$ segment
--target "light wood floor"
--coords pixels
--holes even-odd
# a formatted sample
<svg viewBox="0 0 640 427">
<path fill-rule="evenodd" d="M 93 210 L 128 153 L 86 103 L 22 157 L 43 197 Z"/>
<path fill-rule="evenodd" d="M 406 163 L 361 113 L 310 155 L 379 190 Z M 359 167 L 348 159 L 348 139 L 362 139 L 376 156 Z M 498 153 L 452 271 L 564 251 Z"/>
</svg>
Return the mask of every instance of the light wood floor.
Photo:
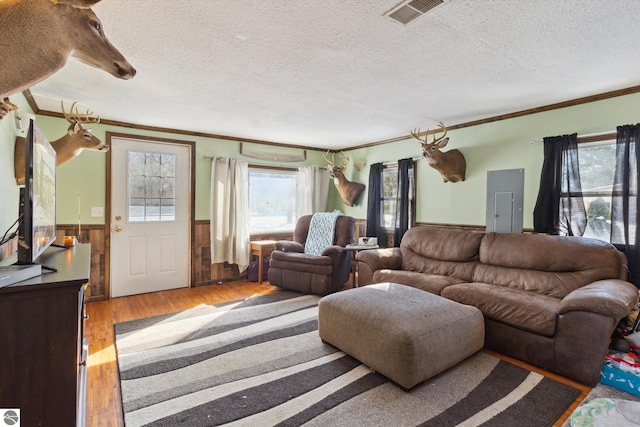
<svg viewBox="0 0 640 427">
<path fill-rule="evenodd" d="M 215 304 L 274 292 L 279 289 L 265 282 L 260 285 L 254 282 L 233 282 L 220 285 L 212 285 L 194 288 L 174 290 L 119 298 L 106 301 L 88 303 L 86 309 L 89 317 L 85 324 L 85 335 L 89 340 L 90 353 L 88 363 L 87 414 L 88 426 L 106 426 L 110 427 L 123 426 L 123 420 L 114 339 L 114 324 L 130 320 L 180 311 L 200 305 Z M 588 387 L 491 351 L 484 350 L 488 353 L 575 387 L 582 391 L 580 396 L 561 418 L 553 426 L 560 426 L 590 391 Z"/>
</svg>

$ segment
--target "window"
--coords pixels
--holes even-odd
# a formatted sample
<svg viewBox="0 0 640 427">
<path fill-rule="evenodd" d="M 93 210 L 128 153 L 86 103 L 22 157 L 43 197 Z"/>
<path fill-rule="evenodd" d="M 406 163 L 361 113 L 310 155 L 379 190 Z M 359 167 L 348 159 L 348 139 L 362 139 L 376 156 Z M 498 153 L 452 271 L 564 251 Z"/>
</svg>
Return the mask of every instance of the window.
<svg viewBox="0 0 640 427">
<path fill-rule="evenodd" d="M 384 228 L 393 230 L 395 227 L 396 207 L 397 201 L 398 181 L 397 172 L 397 165 L 392 166 L 385 166 L 382 172 L 382 188 L 381 205 L 383 217 L 382 216 L 382 221 Z"/>
<path fill-rule="evenodd" d="M 128 221 L 137 222 L 168 221 L 175 221 L 175 214 L 176 156 L 169 154 L 146 153 L 130 151 L 128 155 Z"/>
<path fill-rule="evenodd" d="M 250 233 L 255 234 L 281 232 L 291 232 L 295 229 L 296 213 L 296 206 L 297 170 L 281 170 L 249 167 L 249 178 L 250 194 L 249 199 L 250 221 Z"/>
<path fill-rule="evenodd" d="M 384 229 L 393 230 L 397 227 L 399 219 L 397 216 L 398 192 L 398 164 L 392 164 L 390 165 L 385 165 L 382 171 L 382 193 L 381 197 L 382 223 Z M 413 169 L 410 169 L 409 176 L 409 186 L 410 184 L 408 213 L 409 215 L 409 224 L 413 223 L 412 219 L 414 210 L 414 196 Z"/>
<path fill-rule="evenodd" d="M 616 145 L 615 140 L 609 140 L 578 144 L 578 155 L 582 192 L 587 218 L 587 223 L 584 236 L 595 238 L 606 241 L 610 241 L 611 223 L 611 209 L 612 189 L 614 180 Z"/>
</svg>

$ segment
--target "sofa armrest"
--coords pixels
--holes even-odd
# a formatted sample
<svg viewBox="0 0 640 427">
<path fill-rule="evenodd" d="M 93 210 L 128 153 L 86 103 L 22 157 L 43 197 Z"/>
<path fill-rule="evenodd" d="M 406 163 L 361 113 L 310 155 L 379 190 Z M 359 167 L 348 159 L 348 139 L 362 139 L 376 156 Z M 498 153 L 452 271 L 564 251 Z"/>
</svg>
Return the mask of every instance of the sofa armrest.
<svg viewBox="0 0 640 427">
<path fill-rule="evenodd" d="M 638 302 L 638 289 L 632 283 L 617 279 L 608 279 L 597 281 L 573 291 L 563 298 L 558 308 L 558 314 L 564 314 L 571 311 L 587 311 L 597 313 L 614 318 L 618 321 L 627 315 Z"/>
<path fill-rule="evenodd" d="M 394 269 L 396 270 L 401 268 L 401 256 L 399 248 L 390 248 L 386 249 L 371 249 L 359 251 L 355 257 L 358 262 L 358 286 L 364 286 L 374 283 L 373 276 L 375 271 L 385 269 Z"/>
<path fill-rule="evenodd" d="M 283 240 L 281 241 L 277 241 L 275 245 L 275 250 L 279 250 L 285 252 L 293 252 L 304 253 L 304 246 L 298 242 L 292 241 Z"/>
<path fill-rule="evenodd" d="M 372 271 L 384 269 L 392 269 L 396 270 L 401 268 L 401 262 L 402 260 L 400 250 L 399 248 L 386 248 L 384 249 L 372 249 L 359 251 L 356 256 L 357 261 L 367 264 Z"/>
<path fill-rule="evenodd" d="M 322 256 L 330 256 L 336 254 L 342 254 L 347 250 L 343 247 L 338 245 L 333 245 L 325 248 L 321 253 Z"/>
</svg>

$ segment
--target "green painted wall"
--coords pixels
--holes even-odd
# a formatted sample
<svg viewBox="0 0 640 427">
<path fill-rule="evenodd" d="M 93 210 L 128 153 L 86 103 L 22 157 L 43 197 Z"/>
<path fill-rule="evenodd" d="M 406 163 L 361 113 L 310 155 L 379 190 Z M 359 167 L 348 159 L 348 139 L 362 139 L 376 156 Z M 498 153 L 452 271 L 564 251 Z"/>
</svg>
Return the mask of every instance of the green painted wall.
<svg viewBox="0 0 640 427">
<path fill-rule="evenodd" d="M 443 183 L 438 173 L 420 159 L 416 172 L 417 194 L 417 221 L 475 225 L 485 225 L 486 174 L 490 170 L 525 168 L 524 228 L 532 228 L 532 214 L 537 196 L 543 149 L 542 143 L 530 144 L 532 140 L 541 141 L 543 137 L 576 132 L 580 135 L 611 131 L 620 125 L 640 122 L 640 93 L 457 130 L 449 132 L 450 142 L 446 149 L 459 148 L 467 160 L 467 181 L 456 183 Z M 80 216 L 83 224 L 103 224 L 106 219 L 90 217 L 91 207 L 105 207 L 105 154 L 86 151 L 72 161 L 58 168 L 58 223 L 73 224 L 78 223 L 78 195 L 80 195 Z M 105 138 L 107 131 L 196 142 L 196 220 L 209 220 L 209 180 L 212 161 L 202 156 L 231 156 L 243 158 L 239 153 L 239 143 L 225 140 L 137 130 L 128 128 L 96 124 L 90 126 L 98 138 Z M 0 229 L 5 230 L 17 217 L 18 188 L 13 177 L 13 147 L 15 136 L 13 121 L 5 119 L 0 124 Z M 412 139 L 348 151 L 351 161 L 346 173 L 347 179 L 368 184 L 369 166 L 376 162 L 389 162 L 408 157 L 418 157 L 421 152 L 418 142 Z M 330 185 L 328 210 L 338 209 L 357 218 L 366 219 L 366 188 L 356 207 L 347 207 L 341 203 L 333 185 Z M 37 123 L 51 141 L 65 134 L 68 124 L 65 120 L 37 115 Z M 296 163 L 259 162 L 245 157 L 252 164 L 280 165 L 290 167 L 313 164 L 325 165 L 321 151 L 307 150 L 307 161 Z M 261 150 L 284 154 L 297 153 L 301 150 L 262 145 Z M 367 159 L 367 165 L 361 172 L 352 167 L 353 161 Z M 28 111 L 28 106 L 21 94 L 11 99 Z M 430 123 L 415 123 L 423 128 Z"/>
<path fill-rule="evenodd" d="M 14 166 L 14 153 L 15 139 L 17 132 L 15 117 L 15 113 L 10 113 L 0 121 L 0 239 L 8 228 L 18 218 L 19 188 L 15 183 Z M 33 113 L 22 94 L 18 94 L 10 97 L 11 102 L 17 105 L 21 111 Z"/>
<path fill-rule="evenodd" d="M 416 173 L 417 207 L 416 218 L 417 222 L 428 222 L 485 226 L 486 196 L 486 177 L 488 171 L 525 168 L 525 179 L 523 220 L 525 228 L 533 228 L 533 211 L 537 197 L 543 157 L 542 137 L 574 133 L 582 135 L 611 131 L 615 131 L 616 126 L 640 122 L 640 93 L 601 101 L 455 130 L 448 133 L 450 140 L 445 150 L 457 148 L 464 154 L 467 164 L 466 181 L 456 183 L 443 183 L 439 173 L 428 166 L 424 160 L 418 161 Z M 352 160 L 367 159 L 367 166 L 360 173 L 351 167 L 349 179 L 368 184 L 369 165 L 378 162 L 389 162 L 404 158 L 421 156 L 419 142 L 412 138 L 407 140 L 349 151 Z M 344 207 L 344 212 L 357 218 L 366 218 L 366 195 L 358 207 Z M 531 140 L 540 142 L 532 145 Z M 425 124 L 415 123 L 424 128 Z"/>
<path fill-rule="evenodd" d="M 63 224 L 78 224 L 78 195 L 80 199 L 80 215 L 82 224 L 105 224 L 104 217 L 91 217 L 91 207 L 105 207 L 106 165 L 104 153 L 84 150 L 80 155 L 69 162 L 57 168 L 57 222 Z M 196 175 L 195 214 L 197 220 L 209 220 L 209 193 L 211 166 L 211 160 L 203 156 L 225 156 L 241 158 L 253 164 L 258 164 L 274 166 L 293 167 L 323 163 L 322 152 L 307 149 L 307 161 L 282 163 L 256 160 L 240 155 L 238 142 L 225 140 L 148 131 L 98 124 L 93 124 L 85 127 L 92 129 L 94 135 L 106 141 L 106 131 L 137 136 L 147 136 L 177 140 L 196 142 L 195 166 Z M 68 126 L 66 120 L 44 116 L 37 116 L 37 124 L 51 141 L 64 135 Z M 301 150 L 282 147 L 248 144 L 246 147 L 281 154 L 301 153 Z"/>
</svg>

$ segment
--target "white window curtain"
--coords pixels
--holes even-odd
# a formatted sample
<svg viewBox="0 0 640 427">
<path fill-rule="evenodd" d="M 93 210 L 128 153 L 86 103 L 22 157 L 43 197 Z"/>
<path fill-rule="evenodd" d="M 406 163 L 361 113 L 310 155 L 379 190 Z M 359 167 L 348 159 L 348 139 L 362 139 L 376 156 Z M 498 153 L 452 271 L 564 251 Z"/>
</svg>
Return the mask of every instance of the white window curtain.
<svg viewBox="0 0 640 427">
<path fill-rule="evenodd" d="M 329 171 L 325 168 L 314 165 L 311 166 L 299 167 L 298 171 L 297 186 L 296 209 L 296 215 L 298 218 L 304 215 L 312 214 L 326 211 L 330 179 Z"/>
<path fill-rule="evenodd" d="M 249 264 L 249 176 L 247 163 L 236 159 L 223 157 L 216 157 L 212 160 L 210 209 L 211 259 L 212 264 L 224 262 L 237 264 L 240 272 L 246 269 Z"/>
</svg>

